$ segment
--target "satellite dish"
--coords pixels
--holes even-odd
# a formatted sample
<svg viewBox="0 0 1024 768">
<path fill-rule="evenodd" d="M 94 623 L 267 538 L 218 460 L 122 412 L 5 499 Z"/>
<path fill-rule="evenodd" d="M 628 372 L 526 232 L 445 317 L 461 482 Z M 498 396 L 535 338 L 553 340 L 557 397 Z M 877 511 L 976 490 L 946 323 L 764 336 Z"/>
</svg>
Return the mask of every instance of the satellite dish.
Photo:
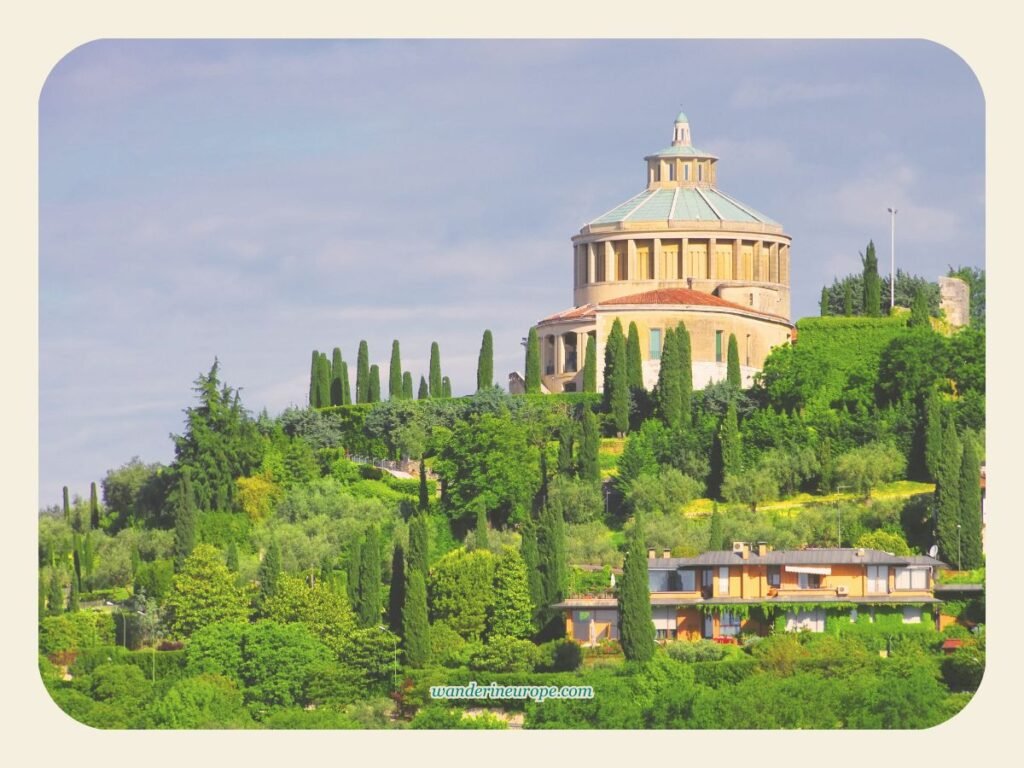
<svg viewBox="0 0 1024 768">
<path fill-rule="evenodd" d="M 937 554 L 938 550 L 938 549 L 937 545 L 933 544 L 928 551 L 929 556 L 933 558 L 935 558 Z"/>
</svg>

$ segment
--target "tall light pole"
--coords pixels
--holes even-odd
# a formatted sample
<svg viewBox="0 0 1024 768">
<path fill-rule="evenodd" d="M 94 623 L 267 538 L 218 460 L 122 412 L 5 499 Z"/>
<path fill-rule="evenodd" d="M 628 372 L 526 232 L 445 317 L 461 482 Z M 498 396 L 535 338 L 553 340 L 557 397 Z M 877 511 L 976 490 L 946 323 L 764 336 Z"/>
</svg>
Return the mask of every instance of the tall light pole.
<svg viewBox="0 0 1024 768">
<path fill-rule="evenodd" d="M 890 285 L 890 315 L 894 308 L 895 271 L 895 219 L 898 209 L 891 207 L 887 209 L 890 214 L 891 224 L 891 262 Z"/>
</svg>

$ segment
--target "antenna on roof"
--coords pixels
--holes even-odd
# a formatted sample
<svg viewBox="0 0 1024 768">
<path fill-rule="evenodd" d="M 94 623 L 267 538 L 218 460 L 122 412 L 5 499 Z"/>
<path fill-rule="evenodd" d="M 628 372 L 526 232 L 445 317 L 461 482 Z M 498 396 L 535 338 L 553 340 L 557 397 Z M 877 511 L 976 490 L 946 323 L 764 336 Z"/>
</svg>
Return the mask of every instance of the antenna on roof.
<svg viewBox="0 0 1024 768">
<path fill-rule="evenodd" d="M 930 557 L 935 558 L 938 552 L 938 547 L 934 544 L 929 548 L 928 553 Z"/>
</svg>

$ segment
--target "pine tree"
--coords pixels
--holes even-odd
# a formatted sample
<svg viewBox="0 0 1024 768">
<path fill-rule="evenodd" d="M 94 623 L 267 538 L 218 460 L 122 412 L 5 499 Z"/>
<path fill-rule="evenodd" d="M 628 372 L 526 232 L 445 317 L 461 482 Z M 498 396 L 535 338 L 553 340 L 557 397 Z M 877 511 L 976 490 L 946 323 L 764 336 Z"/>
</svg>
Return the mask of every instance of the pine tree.
<svg viewBox="0 0 1024 768">
<path fill-rule="evenodd" d="M 336 347 L 332 351 L 330 390 L 330 404 L 334 406 L 344 405 L 343 401 L 344 389 L 342 381 L 343 362 L 342 355 L 340 348 Z"/>
<path fill-rule="evenodd" d="M 309 398 L 309 406 L 313 408 L 317 408 L 321 407 L 319 400 L 318 380 L 320 353 L 314 349 L 312 355 L 310 373 Z"/>
<path fill-rule="evenodd" d="M 426 580 L 421 570 L 410 568 L 408 574 L 408 582 L 402 614 L 402 635 L 406 661 L 411 668 L 422 668 L 429 663 L 431 654 L 430 649 Z"/>
<path fill-rule="evenodd" d="M 627 374 L 628 386 L 633 389 L 644 389 L 643 378 L 642 359 L 638 329 L 635 322 L 630 322 L 628 332 L 626 347 Z"/>
<path fill-rule="evenodd" d="M 403 399 L 403 372 L 401 367 L 400 348 L 399 342 L 396 338 L 393 342 L 390 362 L 389 375 L 389 399 L 393 401 Z"/>
<path fill-rule="evenodd" d="M 378 627 L 381 617 L 381 561 L 378 536 L 376 528 L 372 525 L 368 530 L 363 543 L 360 559 L 359 582 L 360 602 L 358 616 L 360 625 L 364 627 Z"/>
<path fill-rule="evenodd" d="M 412 374 L 407 371 L 402 373 L 402 398 L 406 400 L 412 400 L 414 396 Z"/>
<path fill-rule="evenodd" d="M 881 315 L 881 283 L 878 271 L 878 264 L 873 241 L 869 241 L 865 254 L 862 256 L 863 274 L 864 306 L 864 315 L 871 317 L 877 317 Z"/>
<path fill-rule="evenodd" d="M 493 596 L 489 620 L 489 633 L 492 638 L 498 636 L 528 639 L 533 633 L 533 621 L 534 605 L 531 598 L 527 567 L 522 556 L 516 549 L 506 548 L 498 557 L 495 568 Z"/>
<path fill-rule="evenodd" d="M 559 430 L 558 473 L 567 476 L 572 476 L 576 474 L 576 467 L 573 453 L 575 433 L 575 422 L 569 421 Z"/>
<path fill-rule="evenodd" d="M 476 516 L 475 535 L 475 545 L 476 549 L 490 549 L 488 530 L 489 532 L 486 510 L 482 503 L 478 503 Z"/>
<path fill-rule="evenodd" d="M 959 490 L 960 494 L 961 556 L 964 569 L 973 569 L 983 566 L 981 497 L 980 484 L 980 463 L 973 434 L 969 432 L 963 435 L 963 451 Z"/>
<path fill-rule="evenodd" d="M 596 345 L 596 338 L 592 335 L 588 333 L 587 338 L 584 367 L 583 368 L 583 392 L 597 392 L 596 375 L 597 360 Z"/>
<path fill-rule="evenodd" d="M 682 420 L 681 375 L 678 357 L 679 347 L 675 337 L 675 332 L 672 328 L 668 328 L 665 335 L 664 349 L 661 356 L 660 365 L 656 390 L 658 409 L 663 422 L 669 429 L 675 429 L 679 427 Z"/>
<path fill-rule="evenodd" d="M 318 360 L 317 377 L 317 399 L 319 403 L 319 407 L 327 407 L 331 405 L 331 370 L 330 363 L 325 353 L 321 353 Z"/>
<path fill-rule="evenodd" d="M 962 530 L 958 533 L 958 528 L 961 524 L 960 499 L 961 466 L 963 447 L 957 435 L 952 416 L 947 415 L 943 433 L 943 442 L 942 455 L 938 468 L 935 494 L 937 535 L 941 558 L 948 563 L 955 564 L 959 570 L 962 560 Z"/>
<path fill-rule="evenodd" d="M 100 524 L 100 515 L 98 501 L 97 486 L 95 482 L 90 483 L 90 530 L 95 530 L 99 528 Z"/>
<path fill-rule="evenodd" d="M 934 482 L 937 478 L 943 454 L 943 418 L 944 410 L 942 400 L 937 390 L 933 389 L 927 395 L 924 406 L 924 451 L 925 463 L 929 478 Z"/>
<path fill-rule="evenodd" d="M 908 327 L 918 327 L 931 328 L 927 297 L 923 289 L 919 287 L 915 291 L 911 306 L 910 317 L 908 323 Z"/>
<path fill-rule="evenodd" d="M 429 396 L 432 398 L 439 398 L 443 396 L 442 385 L 442 377 L 439 348 L 438 344 L 435 340 L 431 345 L 429 364 Z"/>
<path fill-rule="evenodd" d="M 361 340 L 358 348 L 356 382 L 356 403 L 364 403 L 368 402 L 369 390 L 369 365 L 368 346 L 366 340 Z"/>
<path fill-rule="evenodd" d="M 584 407 L 581 419 L 581 437 L 578 452 L 578 471 L 580 478 L 594 482 L 600 482 L 600 466 L 599 459 L 600 439 L 599 428 L 596 416 L 588 407 Z"/>
<path fill-rule="evenodd" d="M 553 505 L 545 505 L 541 512 L 539 528 L 537 532 L 537 545 L 542 577 L 544 599 L 541 607 L 545 609 L 562 600 L 566 597 L 568 578 L 566 556 L 565 524 L 561 509 Z"/>
<path fill-rule="evenodd" d="M 823 286 L 819 302 L 819 310 L 820 316 L 824 317 L 829 315 L 829 295 L 827 287 Z"/>
<path fill-rule="evenodd" d="M 369 373 L 367 402 L 372 403 L 378 403 L 381 399 L 381 387 L 379 366 L 375 364 L 370 366 Z"/>
<path fill-rule="evenodd" d="M 494 385 L 493 364 L 493 339 L 491 331 L 488 329 L 484 331 L 478 360 L 477 373 L 477 392 L 490 388 Z"/>
<path fill-rule="evenodd" d="M 429 508 L 429 495 L 427 481 L 427 475 L 424 458 L 421 456 L 419 467 L 419 509 L 426 512 Z"/>
<path fill-rule="evenodd" d="M 626 342 L 619 319 L 615 318 L 606 343 L 604 373 L 604 409 L 610 414 L 613 427 L 617 433 L 622 434 L 628 431 L 629 423 L 629 387 L 628 382 Z"/>
<path fill-rule="evenodd" d="M 534 608 L 533 612 L 535 626 L 539 628 L 545 596 L 543 575 L 540 566 L 540 558 L 538 550 L 536 525 L 530 517 L 523 526 L 521 533 L 521 555 L 527 572 L 529 593 Z"/>
<path fill-rule="evenodd" d="M 352 397 L 351 393 L 349 372 L 347 362 L 342 362 L 342 405 L 348 405 L 352 404 Z"/>
<path fill-rule="evenodd" d="M 48 587 L 47 609 L 47 613 L 52 616 L 56 616 L 64 613 L 64 595 L 62 582 L 59 575 L 59 568 L 53 567 Z"/>
<path fill-rule="evenodd" d="M 844 316 L 848 317 L 853 315 L 853 294 L 851 282 L 847 281 L 844 285 L 843 306 Z"/>
<path fill-rule="evenodd" d="M 233 539 L 229 544 L 226 556 L 226 564 L 230 571 L 237 573 L 239 569 L 239 559 L 238 550 L 236 542 Z"/>
<path fill-rule="evenodd" d="M 682 426 L 687 427 L 692 426 L 692 403 L 693 381 L 691 341 L 690 336 L 684 324 L 680 322 L 675 331 L 675 341 L 678 348 L 677 357 L 677 364 L 680 374 L 680 409 Z"/>
<path fill-rule="evenodd" d="M 421 376 L 418 390 L 417 399 L 420 400 L 424 400 L 429 398 L 429 391 L 427 382 L 423 376 Z"/>
<path fill-rule="evenodd" d="M 280 549 L 276 538 L 272 538 L 257 572 L 260 590 L 260 603 L 264 602 L 278 593 L 278 588 L 282 566 Z"/>
<path fill-rule="evenodd" d="M 442 376 L 442 397 L 451 399 L 452 395 L 452 391 L 450 378 L 447 376 Z"/>
<path fill-rule="evenodd" d="M 737 389 L 742 389 L 742 381 L 737 340 L 734 334 L 730 333 L 728 341 L 727 364 L 727 374 L 726 379 L 728 383 Z"/>
<path fill-rule="evenodd" d="M 629 540 L 619 591 L 620 621 L 620 636 L 624 655 L 627 660 L 645 662 L 653 656 L 655 649 L 655 632 L 653 624 L 648 581 L 648 570 L 642 516 L 636 515 Z"/>
<path fill-rule="evenodd" d="M 525 365 L 525 394 L 539 394 L 541 390 L 541 362 L 539 341 L 536 328 L 531 328 L 528 335 Z"/>
<path fill-rule="evenodd" d="M 191 554 L 196 542 L 197 514 L 191 480 L 191 471 L 189 467 L 184 467 L 181 471 L 177 492 L 177 497 L 175 507 L 174 550 L 175 570 L 180 570 L 186 558 Z"/>
<path fill-rule="evenodd" d="M 722 523 L 717 502 L 714 502 L 712 514 L 710 518 L 708 549 L 714 551 L 722 549 L 724 536 L 722 528 Z"/>
<path fill-rule="evenodd" d="M 404 551 L 401 543 L 396 543 L 393 549 L 389 595 L 388 622 L 391 631 L 399 635 L 403 632 L 402 623 L 402 612 L 406 595 L 406 580 Z"/>
</svg>

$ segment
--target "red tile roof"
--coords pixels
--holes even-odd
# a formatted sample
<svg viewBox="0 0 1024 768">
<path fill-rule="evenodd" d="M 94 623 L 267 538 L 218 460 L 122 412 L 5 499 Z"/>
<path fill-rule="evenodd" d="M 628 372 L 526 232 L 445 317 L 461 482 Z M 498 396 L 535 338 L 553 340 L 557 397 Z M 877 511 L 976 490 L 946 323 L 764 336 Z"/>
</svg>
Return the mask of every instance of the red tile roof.
<svg viewBox="0 0 1024 768">
<path fill-rule="evenodd" d="M 544 318 L 538 322 L 542 323 L 571 319 L 576 319 L 589 316 L 593 316 L 594 312 L 594 304 L 587 304 L 582 306 L 568 309 Z"/>
<path fill-rule="evenodd" d="M 717 307 L 725 309 L 740 310 L 746 312 L 783 320 L 788 323 L 788 320 L 780 315 L 765 312 L 728 301 L 712 294 L 685 288 L 664 288 L 606 300 L 600 303 L 600 306 L 645 305 L 687 305 Z"/>
</svg>

